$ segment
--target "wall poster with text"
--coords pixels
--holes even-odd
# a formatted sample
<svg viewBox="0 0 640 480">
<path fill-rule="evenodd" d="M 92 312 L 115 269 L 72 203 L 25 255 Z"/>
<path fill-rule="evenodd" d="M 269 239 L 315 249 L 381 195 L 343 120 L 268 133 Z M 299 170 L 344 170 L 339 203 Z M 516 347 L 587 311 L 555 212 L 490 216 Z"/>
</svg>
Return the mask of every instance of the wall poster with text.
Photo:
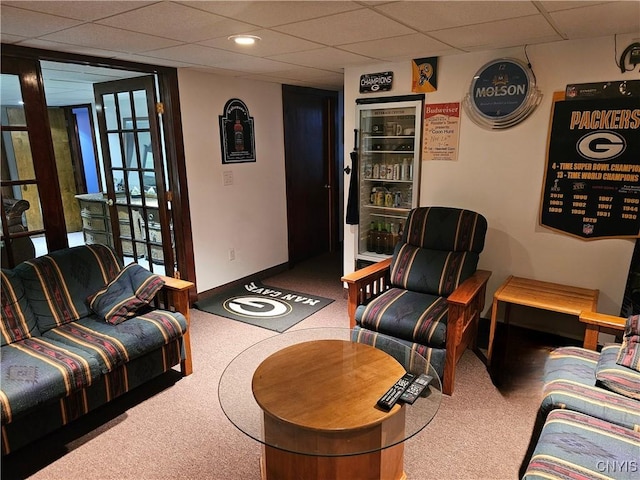
<svg viewBox="0 0 640 480">
<path fill-rule="evenodd" d="M 252 162 L 256 161 L 255 151 L 254 120 L 249 114 L 248 108 L 242 100 L 234 98 L 227 101 L 225 105 L 223 115 L 219 115 L 220 131 L 220 136 L 223 164 L 235 163 Z"/>
<path fill-rule="evenodd" d="M 637 96 L 628 98 L 571 100 L 554 102 L 540 215 L 540 225 L 584 239 L 621 238 L 638 238 L 640 230 L 640 100 Z"/>
<path fill-rule="evenodd" d="M 422 160 L 439 160 L 454 161 L 458 159 L 459 130 L 460 130 L 460 102 L 451 102 L 453 103 L 430 104 L 426 104 L 424 108 L 423 148 L 422 155 Z"/>
</svg>

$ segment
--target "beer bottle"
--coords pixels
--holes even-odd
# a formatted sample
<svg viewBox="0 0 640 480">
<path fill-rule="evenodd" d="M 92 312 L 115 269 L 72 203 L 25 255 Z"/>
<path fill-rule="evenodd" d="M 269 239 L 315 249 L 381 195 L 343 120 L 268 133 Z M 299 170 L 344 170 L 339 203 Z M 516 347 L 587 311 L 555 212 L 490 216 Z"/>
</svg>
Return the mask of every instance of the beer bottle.
<svg viewBox="0 0 640 480">
<path fill-rule="evenodd" d="M 234 129 L 234 133 L 235 151 L 238 152 L 244 151 L 244 138 L 243 127 L 241 123 L 239 118 L 238 111 L 236 111 L 236 116 L 235 123 L 233 129 Z"/>
</svg>

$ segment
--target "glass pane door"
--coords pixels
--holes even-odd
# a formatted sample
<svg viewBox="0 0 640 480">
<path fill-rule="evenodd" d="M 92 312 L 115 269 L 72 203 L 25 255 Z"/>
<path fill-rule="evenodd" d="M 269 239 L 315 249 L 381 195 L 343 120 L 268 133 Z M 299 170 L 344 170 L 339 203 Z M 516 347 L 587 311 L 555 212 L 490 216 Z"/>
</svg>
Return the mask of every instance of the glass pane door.
<svg viewBox="0 0 640 480">
<path fill-rule="evenodd" d="M 145 265 L 152 271 L 164 267 L 164 273 L 172 277 L 175 270 L 173 237 L 168 195 L 165 186 L 165 164 L 159 142 L 159 133 L 158 117 L 155 112 L 154 77 L 139 77 L 119 81 L 98 84 L 94 86 L 103 156 L 106 193 L 103 198 L 109 212 L 110 230 L 104 232 L 104 237 L 109 240 L 123 257 Z"/>
<path fill-rule="evenodd" d="M 43 237 L 45 232 L 41 203 L 32 154 L 29 130 L 27 124 L 19 75 L 3 73 L 1 77 L 2 86 L 1 113 L 1 198 L 2 224 L 1 261 L 3 267 L 10 268 L 21 262 L 36 257 L 36 252 L 33 239 L 37 237 Z"/>
</svg>

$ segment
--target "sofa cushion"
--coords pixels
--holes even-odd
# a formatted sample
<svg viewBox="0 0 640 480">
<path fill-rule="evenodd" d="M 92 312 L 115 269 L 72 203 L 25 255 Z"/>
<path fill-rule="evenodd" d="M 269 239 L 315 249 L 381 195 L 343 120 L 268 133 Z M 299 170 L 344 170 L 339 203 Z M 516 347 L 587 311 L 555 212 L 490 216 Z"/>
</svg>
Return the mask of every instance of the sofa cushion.
<svg viewBox="0 0 640 480">
<path fill-rule="evenodd" d="M 23 284 L 19 277 L 11 270 L 2 269 L 1 276 L 1 298 L 2 312 L 0 328 L 1 332 L 1 344 L 2 346 L 34 336 L 39 336 L 36 319 L 32 311 L 26 298 Z"/>
<path fill-rule="evenodd" d="M 591 386 L 595 386 L 595 369 L 598 362 L 599 356 L 598 352 L 578 347 L 560 347 L 551 351 L 545 363 L 544 374 L 544 381 L 545 385 L 556 380 L 562 380 Z"/>
<path fill-rule="evenodd" d="M 479 254 L 483 251 L 487 227 L 487 221 L 483 216 L 473 211 L 448 207 L 433 206 L 413 209 L 408 216 L 406 226 L 404 230 L 402 241 L 421 248 L 448 251 L 471 251 Z"/>
<path fill-rule="evenodd" d="M 397 360 L 404 366 L 407 371 L 414 371 L 416 366 L 415 357 L 411 363 L 412 358 L 406 354 L 405 349 L 398 349 L 398 344 L 402 344 L 421 356 L 432 366 L 440 378 L 443 376 L 446 352 L 445 348 L 434 348 L 413 342 L 411 342 L 355 326 L 352 330 L 351 338 L 353 342 L 368 344 L 386 352 Z M 428 369 L 424 369 L 425 373 L 429 373 Z"/>
<path fill-rule="evenodd" d="M 623 340 L 616 362 L 617 364 L 640 371 L 640 315 L 632 315 L 627 318 L 625 325 Z"/>
<path fill-rule="evenodd" d="M 159 348 L 180 337 L 186 332 L 187 324 L 185 317 L 180 312 L 170 312 L 162 310 L 152 310 L 152 311 L 133 317 L 122 323 L 114 325 L 105 322 L 97 316 L 86 317 L 72 323 L 59 326 L 44 333 L 43 335 L 58 342 L 90 351 L 101 361 L 101 369 L 106 373 L 127 362 L 139 357 L 152 350 Z"/>
<path fill-rule="evenodd" d="M 124 268 L 115 278 L 88 299 L 90 307 L 96 314 L 107 322 L 116 325 L 136 315 L 138 311 L 148 305 L 165 283 L 160 276 L 149 271 L 137 264 L 133 263 Z"/>
<path fill-rule="evenodd" d="M 395 288 L 391 288 L 364 305 L 359 306 L 356 310 L 355 317 L 356 323 L 363 328 L 384 334 L 413 343 L 439 348 L 444 348 L 446 341 L 446 328 L 448 315 L 448 304 L 446 299 L 442 297 Z"/>
<path fill-rule="evenodd" d="M 58 250 L 20 264 L 13 269 L 20 277 L 24 285 L 27 298 L 36 317 L 39 330 L 43 333 L 50 329 L 92 314 L 85 299 L 114 278 L 123 267 L 111 248 L 105 245 L 93 244 Z"/>
<path fill-rule="evenodd" d="M 596 379 L 600 385 L 620 394 L 635 399 L 640 400 L 640 372 L 624 366 L 617 364 L 616 361 L 621 346 L 613 344 L 603 347 L 596 369 Z"/>
<path fill-rule="evenodd" d="M 2 347 L 0 404 L 2 408 L 2 423 L 8 423 L 20 414 L 45 403 L 68 395 L 92 384 L 102 373 L 100 364 L 90 351 L 80 348 L 75 348 L 45 337 L 31 337 Z"/>
<path fill-rule="evenodd" d="M 417 292 L 441 296 L 448 296 L 465 280 L 471 276 L 476 271 L 479 258 L 479 254 L 474 252 L 460 252 L 426 249 L 401 242 L 395 250 L 392 262 L 391 275 L 391 284 L 397 287 Z"/>
<path fill-rule="evenodd" d="M 549 414 L 522 480 L 545 479 L 600 479 L 611 478 L 628 479 L 637 478 L 637 460 L 640 447 L 640 432 L 625 428 L 576 412 L 561 410 L 555 410 Z"/>
</svg>

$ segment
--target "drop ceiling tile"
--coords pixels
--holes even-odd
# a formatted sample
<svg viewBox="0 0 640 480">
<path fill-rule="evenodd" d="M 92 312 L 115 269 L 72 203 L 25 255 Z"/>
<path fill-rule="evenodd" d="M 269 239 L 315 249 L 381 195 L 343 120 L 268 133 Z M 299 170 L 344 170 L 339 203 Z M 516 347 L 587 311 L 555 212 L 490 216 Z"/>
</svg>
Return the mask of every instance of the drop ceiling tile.
<svg viewBox="0 0 640 480">
<path fill-rule="evenodd" d="M 187 62 L 194 65 L 209 66 L 241 71 L 270 72 L 280 70 L 287 67 L 279 62 L 273 60 L 235 53 L 213 48 L 196 45 L 182 45 L 148 52 L 145 55 L 150 57 Z"/>
<path fill-rule="evenodd" d="M 571 39 L 602 36 L 615 34 L 640 32 L 640 1 L 623 1 L 595 5 L 563 11 L 552 12 L 551 16 L 558 27 Z"/>
<path fill-rule="evenodd" d="M 397 59 L 409 59 L 423 57 L 436 56 L 449 53 L 461 53 L 461 52 L 439 41 L 422 34 L 417 33 L 410 35 L 406 35 L 379 40 L 375 40 L 344 45 L 339 46 L 340 49 L 385 61 L 394 61 Z"/>
<path fill-rule="evenodd" d="M 155 3 L 151 1 L 62 1 L 3 1 L 2 2 L 3 11 L 7 5 L 21 8 L 79 20 L 91 21 L 120 13 L 125 11 L 144 7 L 145 5 Z"/>
<path fill-rule="evenodd" d="M 4 32 L 0 32 L 0 40 L 2 43 L 11 44 L 18 43 L 29 38 L 23 36 L 7 34 Z"/>
<path fill-rule="evenodd" d="M 342 71 L 345 65 L 352 65 L 365 63 L 369 63 L 373 60 L 371 58 L 329 47 L 324 47 L 315 50 L 277 55 L 270 57 L 271 59 L 293 64 L 335 71 Z"/>
<path fill-rule="evenodd" d="M 405 1 L 374 7 L 379 11 L 422 32 L 427 32 L 449 28 L 482 23 L 537 14 L 538 11 L 530 1 Z"/>
<path fill-rule="evenodd" d="M 148 50 L 171 46 L 181 43 L 176 41 L 153 36 L 95 24 L 84 24 L 79 26 L 44 36 L 41 39 L 74 45 L 109 50 L 113 50 L 118 52 L 139 53 Z"/>
<path fill-rule="evenodd" d="M 262 39 L 252 46 L 240 46 L 231 41 L 226 37 L 199 42 L 199 44 L 215 48 L 263 57 L 286 53 L 315 49 L 324 46 L 320 44 L 270 30 L 261 30 L 244 32 L 258 36 Z"/>
<path fill-rule="evenodd" d="M 443 42 L 463 50 L 471 51 L 495 49 L 503 48 L 526 44 L 558 41 L 562 39 L 541 15 L 532 16 L 506 20 L 485 24 L 454 28 L 429 33 L 434 37 Z"/>
<path fill-rule="evenodd" d="M 360 8 L 355 2 L 343 1 L 212 1 L 203 2 L 196 1 L 188 1 L 182 3 L 220 15 L 263 27 L 270 27 L 322 17 Z"/>
<path fill-rule="evenodd" d="M 101 48 L 88 47 L 44 40 L 36 38 L 37 39 L 29 39 L 20 42 L 18 45 L 33 48 L 42 49 L 76 54 L 108 58 L 115 58 L 113 51 L 100 49 Z"/>
<path fill-rule="evenodd" d="M 549 12 L 579 8 L 586 6 L 592 6 L 596 4 L 612 3 L 607 1 L 601 1 L 587 0 L 583 1 L 575 0 L 564 1 L 560 0 L 544 0 L 540 2 L 541 6 L 548 12 Z"/>
<path fill-rule="evenodd" d="M 170 2 L 161 2 L 101 20 L 96 23 L 132 31 L 136 31 L 184 42 L 196 42 L 222 36 L 226 36 L 255 28 L 254 26 L 195 9 L 178 3 Z"/>
<path fill-rule="evenodd" d="M 76 20 L 15 8 L 8 6 L 2 5 L 0 20 L 0 28 L 3 34 L 7 34 L 18 35 L 28 37 L 36 37 L 73 27 L 82 23 Z"/>
<path fill-rule="evenodd" d="M 285 33 L 332 46 L 414 33 L 413 30 L 380 14 L 368 9 L 361 9 L 318 19 L 310 20 L 273 28 L 276 30 Z"/>
</svg>

